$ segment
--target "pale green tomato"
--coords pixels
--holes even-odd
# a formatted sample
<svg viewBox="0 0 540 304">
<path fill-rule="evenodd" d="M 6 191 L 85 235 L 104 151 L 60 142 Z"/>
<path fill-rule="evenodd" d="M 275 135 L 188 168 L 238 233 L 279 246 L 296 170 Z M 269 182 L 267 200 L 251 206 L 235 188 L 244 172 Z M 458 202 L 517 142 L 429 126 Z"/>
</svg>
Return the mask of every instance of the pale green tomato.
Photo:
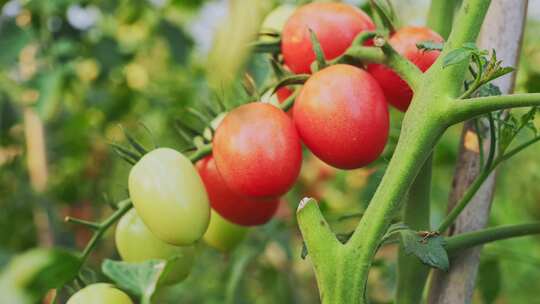
<svg viewBox="0 0 540 304">
<path fill-rule="evenodd" d="M 160 280 L 160 285 L 166 285 L 178 283 L 186 278 L 189 274 L 194 261 L 194 250 L 193 246 L 174 246 L 164 242 L 157 238 L 145 225 L 137 214 L 136 210 L 132 209 L 121 218 L 116 228 L 115 235 L 116 248 L 124 261 L 129 262 L 141 262 L 151 259 L 162 259 L 167 260 L 174 257 L 175 259 L 171 261 L 168 268 L 169 272 L 165 274 Z"/>
<path fill-rule="evenodd" d="M 285 4 L 280 6 L 279 6 L 270 12 L 266 17 L 263 22 L 261 26 L 261 32 L 270 32 L 281 33 L 286 23 L 289 18 L 295 11 L 297 7 L 293 5 L 289 4 Z"/>
<path fill-rule="evenodd" d="M 97 283 L 88 286 L 82 289 L 77 292 L 68 300 L 66 304 L 130 304 L 134 304 L 133 303 L 127 294 L 120 290 L 113 287 L 113 285 L 104 283 Z"/>
<path fill-rule="evenodd" d="M 229 222 L 212 209 L 210 222 L 209 226 L 203 238 L 207 244 L 223 252 L 228 252 L 235 248 L 245 237 L 248 231 L 248 228 Z"/>
<path fill-rule="evenodd" d="M 178 246 L 191 245 L 202 237 L 208 226 L 210 215 L 210 207 L 208 197 L 204 185 L 195 168 L 188 158 L 173 149 L 167 148 L 160 148 L 150 152 L 141 158 L 131 170 L 129 177 L 129 189 L 130 197 L 138 214 L 152 233 L 160 239 L 170 244 Z"/>
</svg>

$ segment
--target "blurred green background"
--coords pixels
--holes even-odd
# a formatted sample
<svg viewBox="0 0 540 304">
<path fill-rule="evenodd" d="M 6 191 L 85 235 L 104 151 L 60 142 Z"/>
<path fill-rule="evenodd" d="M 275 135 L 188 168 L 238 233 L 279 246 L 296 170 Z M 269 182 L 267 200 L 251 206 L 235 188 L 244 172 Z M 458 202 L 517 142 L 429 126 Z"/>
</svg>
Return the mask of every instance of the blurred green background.
<svg viewBox="0 0 540 304">
<path fill-rule="evenodd" d="M 63 224 L 66 215 L 98 220 L 112 211 L 106 203 L 127 197 L 127 177 L 130 167 L 113 153 L 108 144 L 126 142 L 120 125 L 148 145 L 166 146 L 182 150 L 189 145 L 177 131 L 178 120 L 199 130 L 203 126 L 186 113 L 188 108 L 215 108 L 219 100 L 229 108 L 250 100 L 242 87 L 242 70 L 249 71 L 258 87 L 267 84 L 273 78 L 266 55 L 250 55 L 245 46 L 258 30 L 258 26 L 267 13 L 282 3 L 298 4 L 307 1 L 249 0 L 212 1 L 194 0 L 16 0 L 0 2 L 0 268 L 14 255 L 31 247 L 55 245 L 81 249 L 91 235 L 86 229 Z M 230 254 L 223 254 L 203 244 L 198 245 L 198 258 L 193 273 L 185 282 L 160 292 L 158 303 L 224 303 L 225 299 L 233 303 L 317 303 L 318 295 L 310 263 L 300 258 L 302 245 L 292 212 L 302 196 L 311 195 L 319 198 L 327 216 L 337 231 L 345 233 L 352 229 L 382 174 L 388 155 L 368 168 L 346 172 L 329 169 L 307 154 L 298 186 L 289 194 L 275 219 L 265 226 L 251 229 L 248 239 Z M 540 238 L 529 237 L 489 245 L 484 248 L 475 303 L 536 303 L 540 286 Z M 501 168 L 490 224 L 495 225 L 540 220 L 540 146 L 534 146 Z M 517 90 L 521 92 L 540 92 L 540 0 L 531 0 L 522 57 L 517 80 Z M 433 222 L 438 223 L 444 215 L 454 167 L 461 126 L 448 130 L 436 150 L 433 195 Z M 388 245 L 380 254 L 370 278 L 372 303 L 390 303 L 393 292 L 396 248 Z M 402 24 L 423 24 L 429 1 L 395 1 Z M 95 270 L 104 257 L 117 258 L 110 232 L 93 256 L 90 264 Z M 398 133 L 401 114 L 392 111 L 394 141 Z M 101 280 L 100 273 L 87 269 L 89 280 Z M 347 1 L 361 6 L 364 1 Z"/>
</svg>

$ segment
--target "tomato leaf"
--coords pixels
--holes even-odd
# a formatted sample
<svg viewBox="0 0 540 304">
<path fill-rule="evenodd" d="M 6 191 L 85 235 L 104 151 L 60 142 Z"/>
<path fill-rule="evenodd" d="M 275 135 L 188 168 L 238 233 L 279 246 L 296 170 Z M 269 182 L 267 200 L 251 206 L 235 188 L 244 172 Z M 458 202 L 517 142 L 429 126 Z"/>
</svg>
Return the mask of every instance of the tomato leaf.
<svg viewBox="0 0 540 304">
<path fill-rule="evenodd" d="M 478 97 L 484 97 L 501 95 L 502 93 L 499 87 L 491 83 L 489 83 L 482 86 L 475 92 L 475 96 Z"/>
<path fill-rule="evenodd" d="M 63 286 L 74 279 L 78 272 L 80 265 L 80 259 L 76 254 L 60 249 L 33 249 L 12 259 L 0 276 L 0 303 L 20 304 L 35 303 L 45 295 L 50 289 L 59 288 Z"/>
<path fill-rule="evenodd" d="M 264 53 L 279 54 L 281 51 L 281 42 L 280 38 L 275 40 L 269 41 L 258 41 L 252 44 L 251 43 L 252 50 L 253 52 L 258 53 Z"/>
<path fill-rule="evenodd" d="M 151 298 L 157 288 L 158 283 L 161 276 L 164 272 L 167 264 L 167 260 L 150 260 L 140 263 L 129 263 L 127 262 L 108 260 L 103 261 L 102 268 L 103 273 L 116 283 L 121 288 L 141 298 L 141 303 L 150 303 Z"/>
<path fill-rule="evenodd" d="M 442 51 L 443 47 L 444 47 L 444 43 L 440 43 L 431 41 L 423 41 L 416 44 L 416 45 L 419 50 L 426 51 Z"/>
<path fill-rule="evenodd" d="M 489 75 L 489 77 L 485 80 L 486 82 L 489 81 L 496 79 L 505 75 L 511 73 L 516 70 L 512 67 L 502 67 L 504 68 L 499 68 L 495 71 Z"/>
<path fill-rule="evenodd" d="M 458 48 L 451 51 L 444 57 L 443 62 L 443 68 L 452 65 L 458 64 L 463 62 L 469 60 L 469 59 L 473 52 L 469 49 L 462 47 L 463 48 Z"/>
<path fill-rule="evenodd" d="M 406 254 L 413 254 L 420 259 L 421 262 L 431 267 L 447 271 L 449 268 L 449 261 L 447 252 L 444 247 L 446 240 L 441 236 L 433 236 L 425 237 L 413 230 L 399 230 L 401 238 L 401 242 Z"/>
</svg>

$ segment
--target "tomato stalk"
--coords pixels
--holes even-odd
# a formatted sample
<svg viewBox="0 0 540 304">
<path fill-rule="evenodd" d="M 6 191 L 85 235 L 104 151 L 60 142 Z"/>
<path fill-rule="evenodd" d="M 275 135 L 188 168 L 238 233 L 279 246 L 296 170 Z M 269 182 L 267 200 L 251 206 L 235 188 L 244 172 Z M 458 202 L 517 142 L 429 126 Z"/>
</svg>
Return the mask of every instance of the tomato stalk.
<svg viewBox="0 0 540 304">
<path fill-rule="evenodd" d="M 430 212 L 431 196 L 431 186 L 433 155 L 431 155 L 423 166 L 411 187 L 403 209 L 403 222 L 411 229 L 429 231 L 431 219 Z M 420 303 L 422 299 L 424 289 L 430 269 L 425 265 L 415 256 L 406 253 L 403 247 L 399 247 L 397 269 L 396 303 Z M 454 0 L 432 0 L 428 17 L 427 25 L 433 30 L 437 32 L 446 40 L 452 28 L 453 19 L 456 3 Z"/>
<path fill-rule="evenodd" d="M 476 231 L 464 233 L 459 235 L 453 236 L 446 239 L 446 248 L 450 255 L 461 250 L 477 246 L 488 243 L 506 239 L 530 235 L 533 234 L 540 234 L 540 223 L 534 222 L 535 223 L 530 223 L 511 225 L 507 225 L 498 227 L 488 228 Z"/>
<path fill-rule="evenodd" d="M 459 96 L 468 66 L 467 62 L 443 68 L 442 58 L 452 50 L 476 39 L 489 4 L 490 0 L 465 0 L 458 16 L 458 20 L 440 57 L 424 76 L 405 59 L 388 47 L 386 43 L 374 43 L 381 47 L 387 59 L 387 65 L 395 65 L 399 75 L 415 89 L 413 100 L 404 118 L 399 142 L 385 174 L 367 209 L 350 240 L 344 245 L 339 244 L 325 222 L 316 204 L 311 201 L 301 203 L 298 213 L 298 221 L 310 255 L 315 254 L 312 258 L 323 303 L 364 303 L 367 279 L 372 260 L 391 221 L 421 168 L 430 155 L 435 144 L 444 131 L 452 122 L 448 117 L 449 103 Z"/>
<path fill-rule="evenodd" d="M 526 94 L 516 94 L 499 96 L 495 96 L 472 98 L 465 100 L 454 100 L 451 105 L 450 115 L 453 123 L 457 123 L 463 121 L 488 113 L 499 110 L 522 107 L 540 106 L 540 93 L 528 93 Z"/>
</svg>

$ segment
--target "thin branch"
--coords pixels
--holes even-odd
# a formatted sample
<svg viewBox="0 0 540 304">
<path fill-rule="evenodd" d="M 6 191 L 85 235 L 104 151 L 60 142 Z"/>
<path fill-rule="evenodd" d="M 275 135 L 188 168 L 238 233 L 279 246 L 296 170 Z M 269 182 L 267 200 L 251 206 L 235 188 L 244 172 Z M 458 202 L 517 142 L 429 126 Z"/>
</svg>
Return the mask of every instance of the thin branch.
<svg viewBox="0 0 540 304">
<path fill-rule="evenodd" d="M 66 222 L 80 225 L 95 230 L 97 230 L 101 228 L 100 224 L 95 222 L 89 221 L 84 220 L 68 216 L 63 220 Z"/>
<path fill-rule="evenodd" d="M 540 136 L 538 136 L 526 142 L 507 152 L 503 156 L 499 158 L 494 162 L 494 166 L 496 166 L 505 161 L 509 159 L 523 150 L 528 147 L 540 141 Z"/>
<path fill-rule="evenodd" d="M 500 240 L 536 234 L 540 234 L 540 222 L 533 223 L 510 225 L 484 229 L 472 232 L 465 233 L 450 237 L 446 239 L 446 244 L 445 246 L 450 255 L 454 253 L 459 252 L 464 249 Z"/>
<path fill-rule="evenodd" d="M 130 199 L 126 199 L 118 203 L 119 208 L 109 217 L 106 220 L 99 224 L 99 228 L 95 231 L 91 239 L 85 248 L 82 254 L 81 259 L 81 265 L 84 264 L 92 250 L 94 249 L 98 242 L 106 231 L 121 217 L 133 207 Z"/>
<path fill-rule="evenodd" d="M 422 78 L 423 73 L 416 65 L 406 58 L 398 53 L 388 42 L 385 38 L 379 36 L 374 39 L 375 46 L 380 47 L 385 56 L 385 59 L 383 63 L 389 67 L 397 73 L 401 78 L 407 82 L 413 91 L 416 91 Z"/>
<path fill-rule="evenodd" d="M 450 227 L 468 204 L 485 181 L 494 170 L 503 162 L 509 159 L 531 145 L 540 141 L 540 135 L 522 144 L 511 150 L 503 155 L 499 156 L 490 163 L 489 159 L 485 168 L 482 172 L 476 179 L 456 206 L 448 215 L 445 220 L 441 223 L 437 231 L 441 233 Z M 494 150 L 492 153 L 490 148 L 490 155 L 494 155 Z"/>
<path fill-rule="evenodd" d="M 518 94 L 497 96 L 481 97 L 464 100 L 454 100 L 450 114 L 450 119 L 452 124 L 458 123 L 488 113 L 499 110 L 515 108 L 521 107 L 540 106 L 540 93 L 530 93 L 526 94 Z"/>
</svg>

